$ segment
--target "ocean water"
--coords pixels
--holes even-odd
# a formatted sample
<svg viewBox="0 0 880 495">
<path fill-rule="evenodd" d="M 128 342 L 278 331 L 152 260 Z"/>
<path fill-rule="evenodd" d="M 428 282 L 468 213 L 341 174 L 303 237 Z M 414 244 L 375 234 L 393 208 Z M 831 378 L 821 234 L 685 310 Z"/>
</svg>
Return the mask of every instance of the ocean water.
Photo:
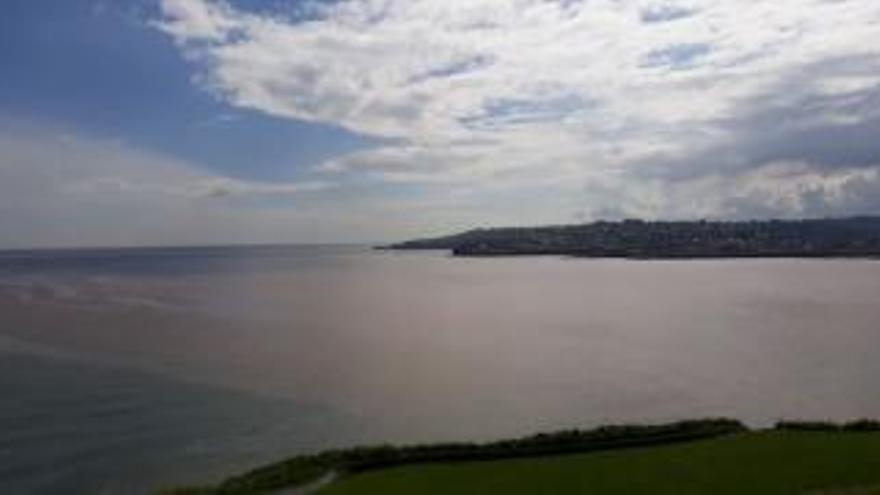
<svg viewBox="0 0 880 495">
<path fill-rule="evenodd" d="M 161 486 L 212 480 L 286 455 L 367 442 L 489 439 L 544 430 L 630 421 L 661 421 L 724 414 L 761 426 L 782 418 L 828 418 L 880 417 L 880 359 L 880 262 L 869 260 L 729 260 L 639 261 L 570 259 L 557 257 L 464 259 L 437 252 L 378 252 L 352 246 L 262 247 L 25 251 L 0 253 L 0 494 L 148 493 Z"/>
</svg>

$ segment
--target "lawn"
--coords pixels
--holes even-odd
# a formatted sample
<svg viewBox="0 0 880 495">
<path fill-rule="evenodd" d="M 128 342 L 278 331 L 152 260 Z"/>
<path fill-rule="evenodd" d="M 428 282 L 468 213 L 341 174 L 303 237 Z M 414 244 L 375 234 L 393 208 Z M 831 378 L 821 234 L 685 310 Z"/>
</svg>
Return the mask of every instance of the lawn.
<svg viewBox="0 0 880 495">
<path fill-rule="evenodd" d="M 697 442 L 665 446 L 527 459 L 415 465 L 372 471 L 346 476 L 320 491 L 318 495 L 454 495 L 579 494 L 602 495 L 664 494 L 677 495 L 699 494 L 800 495 L 880 495 L 880 433 L 801 432 L 767 431 L 746 433 Z"/>
</svg>

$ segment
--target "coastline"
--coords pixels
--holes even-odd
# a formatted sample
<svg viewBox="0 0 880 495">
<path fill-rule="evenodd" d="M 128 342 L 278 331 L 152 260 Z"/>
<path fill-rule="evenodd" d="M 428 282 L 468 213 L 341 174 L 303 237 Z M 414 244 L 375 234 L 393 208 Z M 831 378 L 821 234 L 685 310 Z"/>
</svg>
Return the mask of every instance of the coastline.
<svg viewBox="0 0 880 495">
<path fill-rule="evenodd" d="M 633 253 L 589 252 L 574 250 L 534 250 L 508 249 L 464 250 L 453 248 L 422 248 L 387 246 L 374 246 L 372 250 L 381 251 L 418 252 L 440 251 L 445 252 L 454 257 L 465 258 L 539 257 L 544 256 L 592 259 L 656 260 L 688 260 L 763 259 L 831 259 L 880 260 L 880 251 L 859 252 L 791 252 L 715 253 Z"/>
<path fill-rule="evenodd" d="M 470 256 L 474 257 L 551 255 L 597 258 L 657 259 L 793 258 L 880 258 L 880 217 L 849 217 L 831 219 L 736 221 L 647 221 L 635 219 L 614 222 L 600 221 L 586 224 L 476 229 L 441 237 L 410 240 L 377 247 L 381 249 L 404 250 L 446 249 L 456 256 Z"/>
</svg>

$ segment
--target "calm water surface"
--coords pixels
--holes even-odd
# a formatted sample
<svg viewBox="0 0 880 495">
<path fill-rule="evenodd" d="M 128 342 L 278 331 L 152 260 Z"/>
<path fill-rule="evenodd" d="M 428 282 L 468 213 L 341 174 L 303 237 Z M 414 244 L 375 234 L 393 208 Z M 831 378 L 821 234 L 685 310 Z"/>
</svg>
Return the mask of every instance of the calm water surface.
<svg viewBox="0 0 880 495">
<path fill-rule="evenodd" d="M 292 453 L 365 442 L 488 438 L 609 422 L 660 420 L 711 415 L 735 416 L 760 426 L 781 418 L 847 418 L 880 415 L 880 358 L 880 262 L 853 260 L 630 261 L 547 258 L 457 259 L 442 253 L 390 253 L 332 246 L 322 247 L 203 248 L 0 253 L 0 494 L 144 493 L 159 485 L 208 480 Z"/>
</svg>

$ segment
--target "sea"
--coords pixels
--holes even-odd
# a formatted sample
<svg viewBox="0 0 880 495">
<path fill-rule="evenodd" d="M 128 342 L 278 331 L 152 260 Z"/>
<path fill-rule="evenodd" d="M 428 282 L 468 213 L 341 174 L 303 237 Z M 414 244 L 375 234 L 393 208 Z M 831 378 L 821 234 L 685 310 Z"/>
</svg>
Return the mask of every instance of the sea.
<svg viewBox="0 0 880 495">
<path fill-rule="evenodd" d="M 226 247 L 0 251 L 0 494 L 147 494 L 164 487 L 211 482 L 287 456 L 359 444 L 485 440 L 612 423 L 657 422 L 708 416 L 736 417 L 760 428 L 781 419 L 847 419 L 880 416 L 880 261 L 846 259 L 629 260 L 552 257 L 457 258 L 441 251 L 408 252 L 371 250 L 368 246 L 234 246 Z"/>
</svg>

